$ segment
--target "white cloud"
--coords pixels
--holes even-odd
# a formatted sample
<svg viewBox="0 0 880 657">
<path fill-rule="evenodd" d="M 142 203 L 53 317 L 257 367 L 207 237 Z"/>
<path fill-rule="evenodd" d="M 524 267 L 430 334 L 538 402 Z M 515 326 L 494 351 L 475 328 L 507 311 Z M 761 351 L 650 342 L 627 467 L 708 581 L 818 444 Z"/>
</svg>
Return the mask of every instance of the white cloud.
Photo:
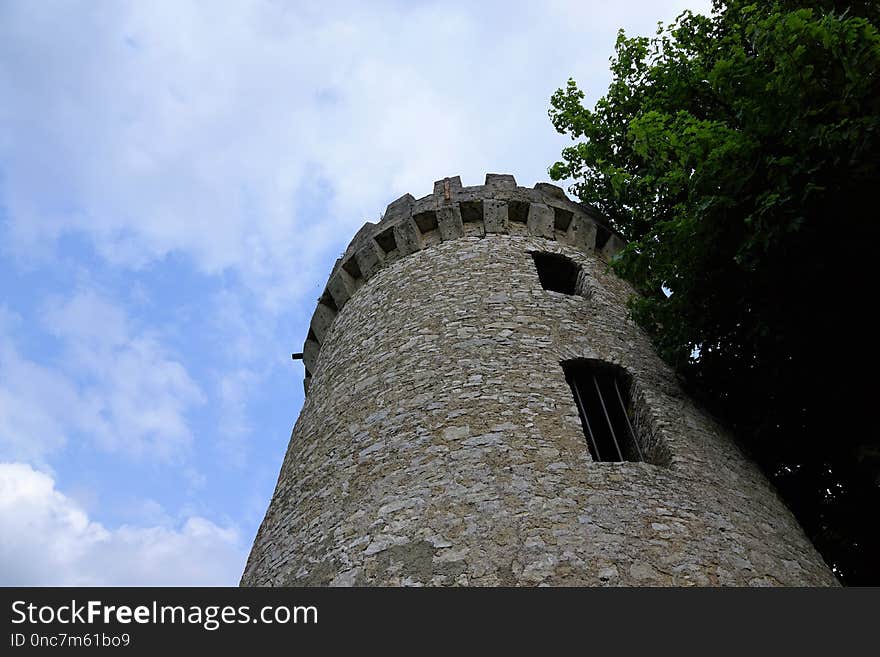
<svg viewBox="0 0 880 657">
<path fill-rule="evenodd" d="M 90 406 L 97 410 L 85 428 L 105 449 L 169 460 L 177 458 L 189 447 L 192 437 L 186 418 L 188 409 L 204 402 L 205 396 L 181 363 L 169 356 L 158 339 L 147 332 L 132 330 L 123 311 L 91 291 L 81 291 L 64 300 L 55 300 L 46 310 L 43 322 L 48 331 L 61 338 L 66 348 L 67 369 L 83 382 L 82 395 Z"/>
<path fill-rule="evenodd" d="M 10 342 L 0 334 L 0 456 L 7 458 L 16 458 L 42 465 L 46 464 L 46 457 L 59 449 L 66 443 L 70 425 L 80 424 L 90 414 L 76 387 L 64 376 L 21 357 Z"/>
<path fill-rule="evenodd" d="M 66 299 L 54 299 L 44 314 L 43 321 L 48 331 L 59 338 L 63 356 L 54 367 L 34 362 L 21 354 L 10 336 L 0 329 L 0 456 L 44 465 L 48 456 L 62 447 L 74 433 L 80 433 L 97 446 L 107 451 L 164 461 L 180 462 L 186 455 L 193 438 L 187 420 L 188 411 L 205 401 L 205 396 L 181 363 L 170 356 L 155 335 L 131 327 L 122 310 L 91 291 L 81 291 Z"/>
<path fill-rule="evenodd" d="M 149 527 L 124 526 L 111 530 L 91 519 L 77 503 L 57 490 L 51 477 L 21 463 L 0 463 L 0 586 L 41 586 L 232 585 L 236 584 L 244 566 L 245 553 L 236 529 L 221 527 L 199 516 L 189 517 L 177 528 L 160 525 Z"/>
<path fill-rule="evenodd" d="M 219 405 L 219 439 L 218 447 L 226 462 L 241 468 L 247 461 L 247 448 L 246 439 L 253 429 L 247 410 L 247 404 L 251 389 L 260 381 L 254 372 L 244 369 L 240 369 L 219 376 L 217 384 Z"/>
<path fill-rule="evenodd" d="M 109 261 L 138 268 L 173 251 L 187 253 L 204 273 L 236 269 L 270 308 L 281 308 L 326 273 L 332 254 L 365 219 L 373 219 L 386 203 L 403 193 L 428 194 L 433 179 L 459 173 L 472 185 L 487 171 L 511 171 L 526 185 L 541 179 L 565 140 L 554 133 L 547 117 L 548 97 L 571 73 L 588 83 L 602 79 L 617 25 L 650 32 L 657 18 L 671 17 L 685 4 L 707 5 L 705 0 L 615 3 L 598 2 L 510 3 L 307 3 L 227 2 L 174 2 L 121 2 L 3 3 L 0 19 L 0 87 L 4 100 L 0 116 L 0 162 L 5 177 L 2 190 L 16 251 L 27 253 L 69 231 L 85 232 Z M 319 209 L 302 205 L 313 195 L 329 197 Z"/>
</svg>

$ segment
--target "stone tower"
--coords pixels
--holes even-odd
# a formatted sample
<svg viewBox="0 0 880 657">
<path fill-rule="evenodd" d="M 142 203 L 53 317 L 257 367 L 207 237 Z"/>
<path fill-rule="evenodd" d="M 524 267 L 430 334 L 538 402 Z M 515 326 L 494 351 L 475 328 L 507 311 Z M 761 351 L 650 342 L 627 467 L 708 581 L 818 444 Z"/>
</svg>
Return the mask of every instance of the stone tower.
<svg viewBox="0 0 880 657">
<path fill-rule="evenodd" d="M 366 223 L 335 265 L 315 311 L 304 349 L 306 400 L 292 434 L 273 498 L 255 541 L 242 580 L 243 585 L 829 585 L 837 582 L 769 483 L 717 424 L 681 392 L 670 369 L 654 354 L 649 340 L 627 317 L 628 286 L 609 272 L 606 261 L 624 243 L 602 221 L 555 186 L 517 187 L 512 176 L 488 174 L 484 186 L 463 187 L 458 177 L 437 181 L 433 194 L 417 200 L 408 194 L 390 204 L 379 224 Z"/>
</svg>

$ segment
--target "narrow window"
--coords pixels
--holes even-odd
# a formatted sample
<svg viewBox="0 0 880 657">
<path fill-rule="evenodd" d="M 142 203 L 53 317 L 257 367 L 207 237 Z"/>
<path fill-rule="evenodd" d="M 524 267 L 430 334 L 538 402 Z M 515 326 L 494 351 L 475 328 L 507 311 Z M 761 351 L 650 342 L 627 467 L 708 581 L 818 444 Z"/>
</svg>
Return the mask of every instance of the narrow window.
<svg viewBox="0 0 880 657">
<path fill-rule="evenodd" d="M 559 254 L 539 252 L 531 252 L 541 284 L 544 289 L 571 295 L 576 294 L 576 286 L 580 267 L 568 258 Z"/>
<path fill-rule="evenodd" d="M 562 364 L 577 406 L 590 452 L 594 460 L 615 462 L 644 460 L 630 417 L 630 380 L 621 369 L 608 364 L 589 361 L 575 361 Z"/>
</svg>

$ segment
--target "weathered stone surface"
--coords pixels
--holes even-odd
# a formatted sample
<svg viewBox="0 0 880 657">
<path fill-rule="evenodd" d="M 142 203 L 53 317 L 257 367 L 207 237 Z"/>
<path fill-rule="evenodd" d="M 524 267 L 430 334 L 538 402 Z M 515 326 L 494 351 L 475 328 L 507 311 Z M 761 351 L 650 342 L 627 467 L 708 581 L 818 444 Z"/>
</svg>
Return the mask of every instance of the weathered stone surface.
<svg viewBox="0 0 880 657">
<path fill-rule="evenodd" d="M 464 236 L 464 226 L 459 205 L 441 205 L 437 211 L 437 219 L 441 236 L 444 241 L 452 240 Z"/>
<path fill-rule="evenodd" d="M 451 202 L 456 194 L 462 190 L 462 184 L 459 176 L 454 176 L 435 181 L 434 186 L 434 197 L 442 199 L 447 203 Z"/>
<path fill-rule="evenodd" d="M 308 395 L 296 424 L 273 498 L 255 541 L 242 581 L 243 585 L 597 585 L 833 585 L 837 582 L 768 482 L 719 426 L 679 390 L 672 372 L 656 356 L 647 337 L 627 318 L 626 301 L 632 289 L 609 273 L 604 255 L 583 239 L 562 241 L 526 234 L 523 222 L 509 220 L 507 232 L 489 231 L 489 202 L 500 200 L 487 188 L 483 209 L 486 234 L 426 242 L 425 248 L 377 268 L 368 282 L 345 281 L 349 297 L 318 343 L 307 342 L 311 375 Z M 589 454 L 575 404 L 559 363 L 578 357 L 599 359 L 622 366 L 632 377 L 637 431 L 652 462 L 594 463 Z M 542 289 L 530 251 L 547 251 L 565 255 L 580 266 L 577 295 L 568 296 Z M 554 214 L 542 199 L 529 200 L 553 226 Z M 575 211 L 568 234 L 586 220 Z M 429 235 L 438 232 L 428 219 L 422 222 Z"/>
<path fill-rule="evenodd" d="M 342 308 L 353 293 L 355 288 L 349 274 L 340 267 L 332 273 L 328 282 L 327 289 L 338 308 Z"/>
<path fill-rule="evenodd" d="M 607 241 L 602 250 L 603 256 L 604 254 L 608 259 L 620 251 L 625 247 L 625 243 L 619 236 L 612 234 Z"/>
<path fill-rule="evenodd" d="M 594 221 L 585 215 L 581 215 L 575 217 L 569 229 L 570 243 L 582 250 L 588 252 L 594 249 L 597 229 Z"/>
<path fill-rule="evenodd" d="M 487 173 L 485 179 L 485 187 L 494 187 L 500 189 L 516 189 L 516 182 L 514 176 L 509 174 L 499 174 Z"/>
<path fill-rule="evenodd" d="M 422 249 L 423 245 L 420 232 L 414 220 L 409 217 L 394 226 L 395 235 L 398 247 L 402 256 L 408 255 Z"/>
<path fill-rule="evenodd" d="M 319 303 L 317 307 L 310 323 L 310 327 L 318 341 L 322 341 L 334 319 L 337 313 L 327 305 Z"/>
<path fill-rule="evenodd" d="M 527 222 L 529 234 L 533 236 L 544 237 L 552 239 L 555 235 L 554 220 L 554 214 L 552 208 L 546 205 L 538 203 L 532 203 L 530 207 Z"/>
<path fill-rule="evenodd" d="M 483 202 L 483 213 L 486 233 L 504 233 L 508 231 L 508 206 L 506 202 L 490 199 Z"/>
<path fill-rule="evenodd" d="M 367 240 L 358 250 L 355 255 L 360 273 L 364 280 L 368 280 L 383 266 L 385 259 L 379 246 L 374 240 Z"/>
<path fill-rule="evenodd" d="M 415 201 L 414 197 L 408 193 L 389 204 L 383 214 L 383 219 L 382 223 L 393 223 L 399 220 L 408 218 L 411 215 L 412 207 Z"/>
<path fill-rule="evenodd" d="M 312 339 L 307 339 L 304 344 L 303 355 L 304 366 L 308 372 L 313 372 L 317 366 L 318 355 L 320 350 L 320 346 L 318 342 Z"/>
<path fill-rule="evenodd" d="M 542 182 L 535 185 L 535 189 L 543 193 L 548 196 L 563 200 L 568 200 L 566 193 L 561 187 L 548 183 Z"/>
</svg>

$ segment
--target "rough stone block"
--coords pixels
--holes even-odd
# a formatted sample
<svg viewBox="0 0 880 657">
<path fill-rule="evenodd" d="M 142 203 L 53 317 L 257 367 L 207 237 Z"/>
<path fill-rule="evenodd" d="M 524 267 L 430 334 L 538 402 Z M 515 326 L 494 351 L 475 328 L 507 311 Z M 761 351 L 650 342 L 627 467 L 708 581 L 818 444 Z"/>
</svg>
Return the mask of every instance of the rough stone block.
<svg viewBox="0 0 880 657">
<path fill-rule="evenodd" d="M 483 216 L 486 233 L 504 233 L 508 232 L 508 203 L 501 201 L 488 199 L 483 202 Z"/>
<path fill-rule="evenodd" d="M 411 216 L 412 207 L 415 202 L 414 198 L 411 194 L 407 193 L 394 201 L 388 205 L 383 216 L 383 226 L 385 222 L 395 222 Z"/>
<path fill-rule="evenodd" d="M 609 259 L 623 249 L 626 245 L 623 239 L 612 233 L 606 242 L 601 251 L 604 256 Z"/>
<path fill-rule="evenodd" d="M 551 239 L 555 238 L 555 219 L 553 209 L 544 204 L 532 203 L 529 208 L 527 223 L 529 234 L 535 236 L 543 237 Z"/>
<path fill-rule="evenodd" d="M 374 234 L 377 224 L 372 222 L 365 222 L 358 231 L 355 236 L 350 242 L 346 250 L 345 254 L 348 255 L 356 251 L 366 241 L 370 239 L 370 236 Z"/>
<path fill-rule="evenodd" d="M 339 309 L 342 309 L 355 290 L 355 286 L 350 274 L 341 267 L 338 267 L 328 280 L 327 289 Z"/>
<path fill-rule="evenodd" d="M 384 264 L 384 258 L 379 247 L 374 240 L 370 239 L 356 252 L 355 256 L 362 276 L 366 281 L 373 276 Z"/>
<path fill-rule="evenodd" d="M 309 372 L 314 373 L 317 366 L 319 352 L 321 348 L 318 342 L 311 339 L 307 339 L 304 344 L 303 349 L 303 362 L 306 368 Z"/>
<path fill-rule="evenodd" d="M 424 247 L 420 232 L 413 219 L 409 218 L 401 221 L 394 226 L 394 233 L 397 244 L 401 256 L 405 256 L 420 250 Z"/>
<path fill-rule="evenodd" d="M 596 235 L 596 224 L 592 219 L 585 215 L 576 215 L 569 229 L 570 243 L 578 248 L 588 252 L 593 251 L 595 245 Z"/>
<path fill-rule="evenodd" d="M 446 202 L 451 202 L 456 193 L 461 191 L 462 187 L 460 176 L 455 176 L 435 181 L 433 194 L 441 203 Z"/>
<path fill-rule="evenodd" d="M 310 323 L 310 328 L 320 342 L 323 342 L 327 331 L 335 318 L 337 313 L 330 307 L 320 302 L 317 306 Z"/>
<path fill-rule="evenodd" d="M 464 231 L 463 222 L 459 206 L 455 205 L 442 205 L 438 207 L 436 215 L 441 236 L 444 241 L 458 238 L 464 236 Z"/>
<path fill-rule="evenodd" d="M 568 198 L 564 190 L 559 186 L 543 182 L 541 183 L 537 183 L 534 188 L 549 197 L 562 200 L 568 201 Z"/>
<path fill-rule="evenodd" d="M 491 187 L 495 189 L 516 189 L 516 182 L 514 176 L 509 174 L 501 174 L 487 173 L 485 179 L 485 184 L 487 187 Z"/>
</svg>

